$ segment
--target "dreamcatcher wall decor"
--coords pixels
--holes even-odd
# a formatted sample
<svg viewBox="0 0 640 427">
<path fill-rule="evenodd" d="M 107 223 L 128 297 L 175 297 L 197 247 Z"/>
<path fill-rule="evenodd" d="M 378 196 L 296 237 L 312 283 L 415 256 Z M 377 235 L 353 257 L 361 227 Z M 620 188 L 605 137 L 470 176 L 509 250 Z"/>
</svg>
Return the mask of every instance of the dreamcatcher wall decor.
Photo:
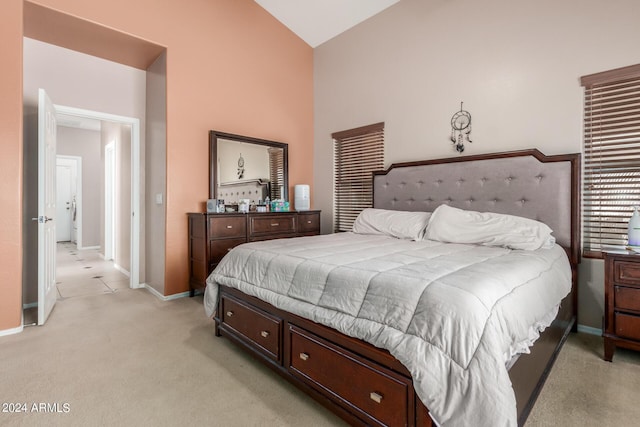
<svg viewBox="0 0 640 427">
<path fill-rule="evenodd" d="M 241 153 L 240 156 L 238 160 L 238 166 L 237 171 L 238 179 L 242 179 L 244 175 L 245 170 L 244 165 L 245 167 L 245 161 Z"/>
<path fill-rule="evenodd" d="M 471 129 L 471 114 L 467 111 L 463 110 L 463 102 L 461 102 L 460 111 L 457 112 L 452 116 L 451 123 L 452 130 L 450 139 L 455 146 L 456 150 L 461 154 L 464 150 L 464 141 L 471 143 L 473 142 L 470 138 Z"/>
</svg>

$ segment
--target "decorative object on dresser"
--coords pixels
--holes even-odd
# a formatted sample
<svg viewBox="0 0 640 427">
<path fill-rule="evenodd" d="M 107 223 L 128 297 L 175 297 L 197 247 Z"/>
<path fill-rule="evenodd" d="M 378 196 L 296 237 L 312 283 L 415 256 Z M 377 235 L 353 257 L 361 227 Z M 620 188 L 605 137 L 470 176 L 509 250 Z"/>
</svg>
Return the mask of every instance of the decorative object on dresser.
<svg viewBox="0 0 640 427">
<path fill-rule="evenodd" d="M 204 289 L 206 279 L 227 252 L 236 246 L 246 242 L 303 236 L 307 236 L 320 234 L 320 211 L 315 210 L 300 212 L 272 212 L 226 213 L 222 214 L 188 213 L 189 264 L 190 270 L 190 296 L 194 295 L 195 289 Z"/>
<path fill-rule="evenodd" d="M 640 213 L 637 206 L 634 206 L 632 215 L 628 223 L 628 232 L 627 234 L 629 247 L 630 246 L 640 247 Z"/>
<path fill-rule="evenodd" d="M 338 299 L 353 303 L 348 309 L 359 313 L 363 306 L 356 298 L 360 291 L 360 274 L 348 279 L 340 275 L 329 287 L 325 279 L 336 271 L 313 257 L 333 257 L 339 265 L 345 257 L 329 248 L 345 246 L 335 245 L 334 237 L 348 239 L 350 233 L 337 233 L 333 235 L 313 237 L 307 242 L 290 241 L 281 246 L 275 241 L 238 248 L 209 279 L 204 300 L 205 309 L 216 320 L 216 332 L 239 344 L 264 361 L 273 369 L 353 425 L 432 425 L 428 410 L 416 392 L 419 388 L 425 391 L 432 374 L 414 380 L 406 367 L 383 346 L 376 347 L 353 336 L 366 336 L 367 340 L 385 335 L 371 330 L 354 335 L 347 332 L 347 325 L 368 321 L 359 317 L 351 321 L 345 311 L 335 312 L 327 307 L 339 298 L 335 295 L 354 289 L 353 298 Z M 507 374 L 513 389 L 500 396 L 512 395 L 516 405 L 506 408 L 488 401 L 483 415 L 509 412 L 507 425 L 523 425 L 567 335 L 575 327 L 577 300 L 577 267 L 579 259 L 580 217 L 579 212 L 580 158 L 578 154 L 546 156 L 536 150 L 461 157 L 396 164 L 374 175 L 373 208 L 400 211 L 433 211 L 442 204 L 468 209 L 470 205 L 480 211 L 516 215 L 541 221 L 552 229 L 559 247 L 555 246 L 552 253 L 566 255 L 562 281 L 548 280 L 543 287 L 548 289 L 571 288 L 571 292 L 561 301 L 555 300 L 557 314 L 549 312 L 548 325 L 527 354 L 520 353 L 496 373 L 504 379 Z M 275 291 L 263 293 L 248 282 L 235 280 L 230 267 L 244 256 L 257 256 L 248 268 L 261 268 L 267 254 L 285 253 L 293 261 L 280 280 L 271 276 L 264 281 Z M 375 318 L 387 316 L 389 308 L 397 307 L 398 314 L 405 314 L 401 296 L 376 308 L 374 300 L 386 301 L 381 294 L 375 292 L 364 311 Z M 447 395 L 446 405 L 453 400 L 444 390 L 455 389 L 459 379 L 456 374 L 447 382 L 433 382 L 434 405 L 443 405 L 438 395 Z M 374 277 L 382 264 L 393 263 L 396 257 L 375 264 L 376 268 L 365 268 L 359 252 L 351 250 L 352 258 L 344 262 L 361 263 L 355 268 L 364 275 Z M 416 361 L 433 364 L 433 373 L 443 365 L 425 356 L 426 352 L 406 360 L 414 369 Z M 461 411 L 471 416 L 475 413 L 458 406 L 443 417 L 456 417 Z M 313 242 L 318 244 L 310 257 L 298 248 Z M 459 346 L 465 341 L 460 334 L 460 340 L 446 340 L 441 346 Z M 275 258 L 269 258 L 278 273 L 283 265 Z M 472 396 L 481 397 L 487 393 L 471 394 L 461 403 L 468 406 Z M 291 298 L 303 300 L 306 304 L 294 305 Z M 382 247 L 372 245 L 382 256 L 386 253 Z M 275 292 L 286 288 L 292 297 Z M 327 267 L 319 274 L 312 266 Z M 520 307 L 515 305 L 509 311 L 520 313 Z M 311 301 L 319 298 L 324 302 L 317 305 Z M 290 272 L 295 263 L 294 281 Z M 333 318 L 335 328 L 319 324 L 331 324 Z M 495 360 L 505 361 L 501 353 Z"/>
<path fill-rule="evenodd" d="M 294 203 L 295 209 L 300 211 L 303 210 L 310 210 L 310 186 L 305 184 L 298 184 L 294 186 Z"/>
<path fill-rule="evenodd" d="M 206 212 L 209 213 L 217 213 L 218 211 L 218 200 L 216 199 L 207 199 L 206 206 Z"/>
<path fill-rule="evenodd" d="M 604 360 L 612 361 L 616 347 L 620 347 L 640 351 L 640 255 L 623 251 L 604 252 L 605 272 L 605 291 L 604 336 Z"/>
</svg>

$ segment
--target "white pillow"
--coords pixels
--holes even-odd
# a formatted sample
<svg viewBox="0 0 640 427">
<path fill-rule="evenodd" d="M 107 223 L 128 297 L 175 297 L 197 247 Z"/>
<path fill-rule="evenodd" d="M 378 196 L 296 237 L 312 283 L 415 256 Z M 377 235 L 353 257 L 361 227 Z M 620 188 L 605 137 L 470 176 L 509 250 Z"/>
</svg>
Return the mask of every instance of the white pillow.
<svg viewBox="0 0 640 427">
<path fill-rule="evenodd" d="M 464 210 L 444 205 L 437 206 L 431 217 L 424 238 L 449 243 L 476 244 L 488 246 L 499 246 L 514 249 L 535 250 L 543 247 L 548 248 L 553 246 L 555 239 L 551 236 L 552 230 L 545 224 L 534 220 L 516 216 L 489 212 L 485 213 Z"/>
<path fill-rule="evenodd" d="M 418 241 L 423 239 L 424 233 L 428 223 L 431 213 L 427 212 L 417 212 L 399 211 L 367 208 L 360 213 L 354 222 L 352 232 L 360 234 L 382 234 L 402 239 L 406 239 Z"/>
</svg>

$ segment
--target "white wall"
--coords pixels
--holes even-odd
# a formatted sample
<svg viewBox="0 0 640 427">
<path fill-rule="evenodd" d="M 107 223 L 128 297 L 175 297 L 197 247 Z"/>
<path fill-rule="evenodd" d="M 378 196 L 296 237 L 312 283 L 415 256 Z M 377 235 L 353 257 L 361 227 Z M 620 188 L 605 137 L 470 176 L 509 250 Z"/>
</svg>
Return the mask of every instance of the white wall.
<svg viewBox="0 0 640 427">
<path fill-rule="evenodd" d="M 101 121 L 101 167 L 102 185 L 100 189 L 101 199 L 101 251 L 104 255 L 105 241 L 105 211 L 104 207 L 105 193 L 104 177 L 105 173 L 105 146 L 113 141 L 115 152 L 115 183 L 114 194 L 115 232 L 114 251 L 115 255 L 113 262 L 125 271 L 130 272 L 131 216 L 131 126 L 117 123 Z"/>
<path fill-rule="evenodd" d="M 221 139 L 219 139 L 217 146 L 217 155 L 218 163 L 217 167 L 218 175 L 216 179 L 218 184 L 235 182 L 239 180 L 261 179 L 266 180 L 270 180 L 270 175 L 268 146 Z M 244 160 L 244 173 L 242 178 L 238 178 L 238 160 L 241 155 Z"/>
<path fill-rule="evenodd" d="M 137 118 L 144 122 L 145 106 L 146 72 L 141 70 L 24 37 L 24 104 L 29 105 L 37 105 L 37 89 L 44 87 L 54 104 Z"/>
<path fill-rule="evenodd" d="M 332 146 L 331 133 L 381 121 L 385 122 L 385 163 L 453 156 L 458 155 L 450 141 L 450 119 L 464 100 L 464 108 L 472 114 L 472 144 L 467 144 L 465 155 L 536 147 L 546 154 L 580 152 L 582 139 L 582 89 L 579 83 L 580 76 L 640 62 L 640 50 L 637 45 L 640 35 L 640 2 L 633 0 L 538 1 L 530 2 L 507 0 L 402 0 L 393 6 L 314 50 L 314 136 L 314 207 L 322 210 L 322 230 L 329 233 L 332 222 Z M 604 288 L 600 279 L 601 262 L 586 261 L 580 270 L 592 272 L 580 284 L 579 323 L 599 329 Z"/>
</svg>

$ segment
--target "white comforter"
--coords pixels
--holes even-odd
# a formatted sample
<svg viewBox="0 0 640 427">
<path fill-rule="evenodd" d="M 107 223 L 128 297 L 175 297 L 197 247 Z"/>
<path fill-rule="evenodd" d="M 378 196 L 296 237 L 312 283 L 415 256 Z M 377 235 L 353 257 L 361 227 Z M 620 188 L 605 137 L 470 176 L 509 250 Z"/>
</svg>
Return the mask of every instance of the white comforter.
<svg viewBox="0 0 640 427">
<path fill-rule="evenodd" d="M 531 342 L 546 327 L 557 311 L 560 300 L 570 292 L 571 270 L 565 251 L 560 247 L 526 251 L 428 241 L 412 241 L 383 236 L 340 233 L 338 234 L 250 243 L 236 247 L 226 256 L 207 280 L 205 307 L 208 317 L 214 314 L 217 301 L 217 283 L 229 286 L 266 301 L 279 308 L 334 328 L 347 335 L 361 339 L 390 352 L 411 372 L 417 394 L 429 409 L 434 420 L 442 426 L 517 426 L 515 398 L 505 364 L 513 349 Z"/>
</svg>

